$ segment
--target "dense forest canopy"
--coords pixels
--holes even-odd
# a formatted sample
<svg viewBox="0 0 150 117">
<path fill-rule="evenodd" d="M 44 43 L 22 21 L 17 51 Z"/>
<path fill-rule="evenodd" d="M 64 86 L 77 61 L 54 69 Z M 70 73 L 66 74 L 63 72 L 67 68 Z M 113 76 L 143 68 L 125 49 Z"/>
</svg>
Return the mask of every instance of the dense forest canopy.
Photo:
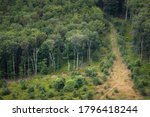
<svg viewBox="0 0 150 117">
<path fill-rule="evenodd" d="M 135 41 L 134 40 L 136 51 L 142 56 L 144 55 L 150 58 L 150 50 L 149 31 L 150 31 L 149 27 L 150 22 L 149 17 L 149 0 L 134 1 L 136 0 L 87 0 L 89 1 L 81 0 L 76 1 L 72 0 L 8 0 L 1 0 L 0 15 L 1 44 L 0 47 L 0 71 L 1 77 L 7 78 L 14 76 L 25 76 L 33 73 L 36 74 L 42 69 L 46 69 L 47 66 L 53 69 L 52 71 L 60 68 L 61 64 L 67 59 L 76 61 L 73 66 L 74 68 L 78 67 L 78 59 L 88 60 L 91 61 L 91 53 L 103 46 L 107 46 L 103 43 L 107 42 L 102 39 L 108 31 L 107 24 L 106 20 L 104 20 L 103 13 L 97 6 L 101 7 L 103 11 L 110 15 L 124 17 L 132 21 L 134 31 Z M 78 45 L 73 45 L 75 43 Z M 47 69 L 47 73 L 49 72 Z"/>
<path fill-rule="evenodd" d="M 79 65 L 88 60 L 90 64 L 91 60 L 94 53 L 96 57 L 96 51 L 103 47 L 107 49 L 107 39 L 103 41 L 104 36 L 108 31 L 108 25 L 106 21 L 103 17 L 103 13 L 100 9 L 95 6 L 95 2 L 93 0 L 83 1 L 85 0 L 75 1 L 67 0 L 63 1 L 57 0 L 27 0 L 5 1 L 5 2 L 1 0 L 2 7 L 1 8 L 1 21 L 0 30 L 1 38 L 0 51 L 0 71 L 1 77 L 5 78 L 18 77 L 23 77 L 28 76 L 32 74 L 42 73 L 46 74 L 56 70 L 60 68 L 62 64 L 68 62 L 68 70 L 73 69 L 78 69 Z"/>
</svg>

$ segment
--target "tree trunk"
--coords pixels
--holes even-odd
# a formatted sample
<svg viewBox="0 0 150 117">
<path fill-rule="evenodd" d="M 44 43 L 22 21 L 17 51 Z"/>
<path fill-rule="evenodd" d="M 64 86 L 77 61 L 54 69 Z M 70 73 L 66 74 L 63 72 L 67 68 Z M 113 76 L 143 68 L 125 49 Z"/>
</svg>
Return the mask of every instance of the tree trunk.
<svg viewBox="0 0 150 117">
<path fill-rule="evenodd" d="M 69 55 L 67 55 L 68 57 L 68 71 L 70 71 L 70 64 Z"/>
<path fill-rule="evenodd" d="M 35 61 L 35 74 L 37 74 L 38 61 L 38 55 L 39 49 L 36 48 L 36 53 L 35 51 L 36 56 Z"/>
<path fill-rule="evenodd" d="M 53 64 L 53 70 L 56 71 L 56 64 L 54 54 L 52 54 Z"/>
<path fill-rule="evenodd" d="M 90 40 L 88 50 L 88 54 L 89 64 L 91 64 L 91 42 Z"/>
<path fill-rule="evenodd" d="M 125 19 L 127 22 L 128 18 L 128 1 L 126 0 L 126 10 Z"/>
<path fill-rule="evenodd" d="M 73 50 L 74 54 L 74 66 L 73 67 L 75 71 L 76 68 L 76 58 L 75 49 Z"/>
<path fill-rule="evenodd" d="M 79 53 L 77 51 L 77 59 L 76 68 L 78 71 L 79 65 Z"/>
<path fill-rule="evenodd" d="M 35 72 L 34 65 L 34 61 L 31 57 L 32 68 L 33 74 Z"/>
</svg>

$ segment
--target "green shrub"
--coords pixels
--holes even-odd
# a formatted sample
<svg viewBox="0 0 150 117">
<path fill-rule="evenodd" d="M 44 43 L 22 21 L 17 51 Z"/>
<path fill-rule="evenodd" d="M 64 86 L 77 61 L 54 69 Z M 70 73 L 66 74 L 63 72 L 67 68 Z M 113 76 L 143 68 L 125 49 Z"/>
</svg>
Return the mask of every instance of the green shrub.
<svg viewBox="0 0 150 117">
<path fill-rule="evenodd" d="M 32 86 L 31 85 L 28 89 L 28 93 L 34 92 L 34 87 Z"/>
<path fill-rule="evenodd" d="M 50 98 L 54 97 L 55 96 L 55 92 L 53 90 L 49 90 L 47 94 L 47 97 Z"/>
<path fill-rule="evenodd" d="M 134 64 L 136 65 L 134 66 L 141 67 L 141 63 L 140 59 L 137 59 Z"/>
<path fill-rule="evenodd" d="M 76 84 L 75 80 L 68 80 L 65 85 L 64 90 L 64 91 L 69 92 L 70 92 L 74 91 Z"/>
<path fill-rule="evenodd" d="M 93 77 L 92 81 L 93 79 L 93 84 L 97 86 L 97 85 L 101 85 L 102 84 L 101 80 L 97 77 Z"/>
<path fill-rule="evenodd" d="M 115 93 L 119 93 L 119 91 L 116 87 L 114 90 Z"/>
<path fill-rule="evenodd" d="M 75 76 L 80 75 L 82 74 L 78 71 L 73 71 L 72 73 L 71 71 L 71 76 Z"/>
<path fill-rule="evenodd" d="M 97 75 L 96 71 L 95 70 L 91 68 L 88 68 L 85 70 L 86 76 L 91 77 L 96 77 Z"/>
<path fill-rule="evenodd" d="M 7 85 L 6 81 L 1 79 L 0 82 L 0 88 L 4 87 L 8 86 Z"/>
<path fill-rule="evenodd" d="M 29 99 L 34 99 L 35 97 L 33 92 L 30 92 L 28 93 Z"/>
<path fill-rule="evenodd" d="M 12 92 L 6 87 L 4 88 L 2 88 L 2 94 L 3 96 L 8 95 Z"/>
<path fill-rule="evenodd" d="M 83 86 L 85 84 L 85 80 L 82 76 L 78 76 L 75 80 L 76 84 L 75 83 L 75 88 L 79 88 Z"/>
<path fill-rule="evenodd" d="M 46 92 L 45 87 L 41 86 L 39 88 L 40 93 L 43 94 Z"/>
<path fill-rule="evenodd" d="M 88 91 L 86 95 L 87 99 L 89 100 L 93 100 L 93 97 L 94 95 L 92 91 Z"/>
<path fill-rule="evenodd" d="M 73 97 L 79 97 L 80 95 L 81 94 L 77 91 L 73 91 Z"/>
<path fill-rule="evenodd" d="M 25 80 L 21 80 L 19 83 L 22 90 L 26 90 L 27 89 L 27 85 Z"/>
<path fill-rule="evenodd" d="M 62 90 L 64 88 L 65 84 L 65 80 L 62 78 L 57 78 L 54 82 L 54 88 L 58 91 Z"/>
</svg>

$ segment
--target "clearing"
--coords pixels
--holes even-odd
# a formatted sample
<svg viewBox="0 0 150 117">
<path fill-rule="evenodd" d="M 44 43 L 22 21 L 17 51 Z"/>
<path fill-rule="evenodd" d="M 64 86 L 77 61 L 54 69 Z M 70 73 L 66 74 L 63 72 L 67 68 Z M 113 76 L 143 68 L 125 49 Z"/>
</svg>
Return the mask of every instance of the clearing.
<svg viewBox="0 0 150 117">
<path fill-rule="evenodd" d="M 102 85 L 97 86 L 97 93 L 95 97 L 95 99 L 113 99 L 142 99 L 142 97 L 139 93 L 134 87 L 133 81 L 132 81 L 131 77 L 131 73 L 129 69 L 127 67 L 123 62 L 119 49 L 117 43 L 117 33 L 114 27 L 112 27 L 111 35 L 112 50 L 114 53 L 116 57 L 116 61 L 115 59 L 114 64 L 110 72 L 110 78 Z"/>
</svg>

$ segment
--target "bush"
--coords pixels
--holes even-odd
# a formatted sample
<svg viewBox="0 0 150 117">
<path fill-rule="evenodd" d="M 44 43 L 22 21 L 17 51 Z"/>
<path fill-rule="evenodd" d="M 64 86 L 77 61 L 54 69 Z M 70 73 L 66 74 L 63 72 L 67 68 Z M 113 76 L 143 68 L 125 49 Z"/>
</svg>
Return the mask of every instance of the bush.
<svg viewBox="0 0 150 117">
<path fill-rule="evenodd" d="M 88 68 L 85 70 L 86 76 L 91 77 L 96 77 L 97 75 L 96 71 L 95 70 L 91 68 Z"/>
<path fill-rule="evenodd" d="M 92 100 L 93 98 L 93 92 L 92 91 L 88 91 L 86 95 L 86 96 L 88 100 Z"/>
<path fill-rule="evenodd" d="M 85 82 L 85 80 L 82 76 L 78 76 L 75 80 L 76 84 L 75 83 L 75 88 L 79 88 L 83 86 Z"/>
<path fill-rule="evenodd" d="M 2 88 L 2 95 L 5 96 L 3 95 L 8 95 L 12 92 L 6 87 L 4 88 Z"/>
<path fill-rule="evenodd" d="M 73 97 L 77 97 L 80 96 L 79 92 L 77 91 L 73 91 Z"/>
<path fill-rule="evenodd" d="M 7 85 L 7 84 L 5 80 L 0 80 L 0 88 L 8 86 Z"/>
<path fill-rule="evenodd" d="M 49 90 L 47 94 L 47 97 L 50 98 L 54 97 L 55 96 L 55 92 L 53 90 Z"/>
<path fill-rule="evenodd" d="M 68 80 L 66 83 L 65 88 L 64 86 L 64 91 L 69 92 L 70 92 L 74 91 L 76 84 L 75 80 Z"/>
<path fill-rule="evenodd" d="M 62 90 L 64 88 L 65 84 L 65 80 L 62 78 L 57 78 L 54 82 L 54 88 L 58 91 Z"/>
<path fill-rule="evenodd" d="M 34 92 L 34 87 L 32 86 L 31 85 L 28 89 L 28 93 Z"/>
<path fill-rule="evenodd" d="M 101 80 L 97 77 L 93 77 L 92 81 L 93 79 L 93 84 L 97 86 L 97 85 L 101 85 L 102 84 Z"/>
<path fill-rule="evenodd" d="M 30 92 L 28 93 L 29 99 L 34 99 L 35 97 L 33 93 L 34 92 Z"/>
<path fill-rule="evenodd" d="M 80 75 L 80 72 L 78 71 L 73 71 L 72 73 L 71 71 L 71 76 L 75 76 Z"/>
<path fill-rule="evenodd" d="M 141 63 L 140 59 L 137 59 L 134 64 L 136 65 L 134 66 L 141 67 Z"/>
<path fill-rule="evenodd" d="M 39 88 L 40 93 L 43 94 L 46 92 L 45 87 L 41 86 Z"/>
<path fill-rule="evenodd" d="M 25 80 L 21 80 L 19 83 L 22 90 L 26 90 L 27 88 L 26 81 Z"/>
</svg>

